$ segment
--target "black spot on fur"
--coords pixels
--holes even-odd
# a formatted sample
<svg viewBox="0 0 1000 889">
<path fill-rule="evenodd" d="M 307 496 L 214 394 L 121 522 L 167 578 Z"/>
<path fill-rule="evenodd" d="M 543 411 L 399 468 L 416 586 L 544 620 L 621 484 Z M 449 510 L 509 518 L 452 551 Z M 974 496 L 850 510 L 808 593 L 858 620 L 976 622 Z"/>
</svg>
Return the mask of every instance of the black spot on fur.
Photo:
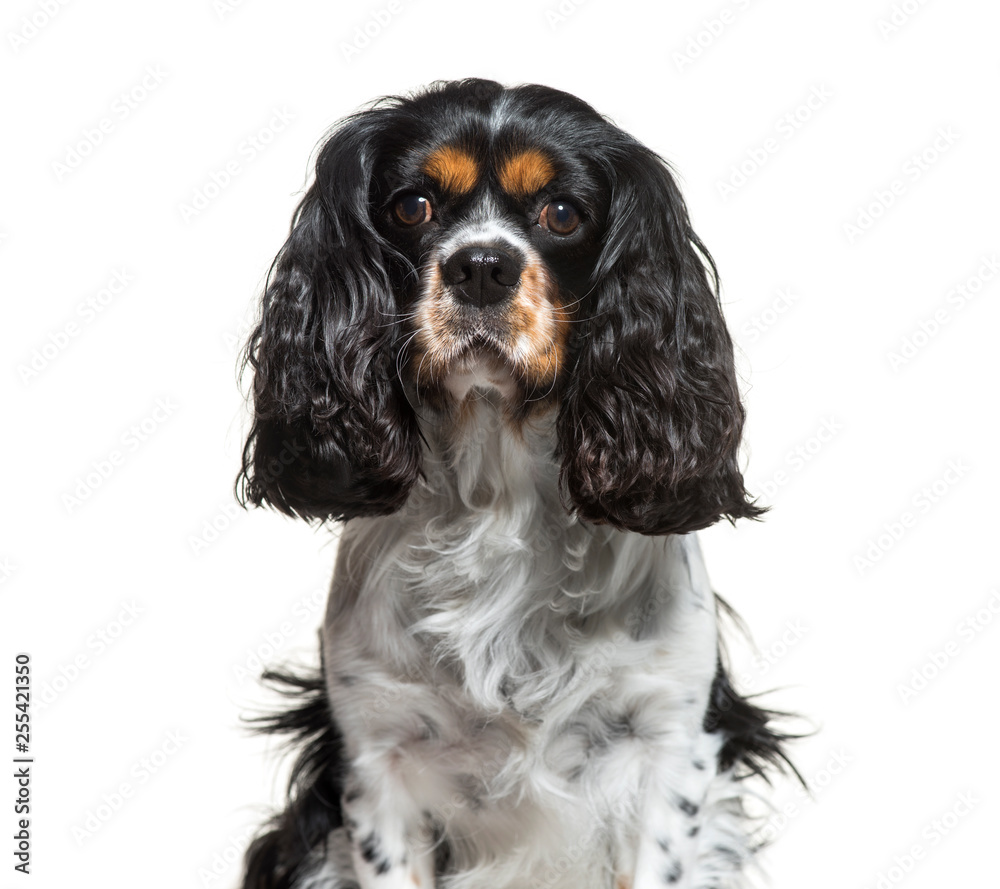
<svg viewBox="0 0 1000 889">
<path fill-rule="evenodd" d="M 693 817 L 697 815 L 700 807 L 688 799 L 683 797 L 679 797 L 676 804 L 683 813 L 689 817 Z"/>
<path fill-rule="evenodd" d="M 607 734 L 610 741 L 621 740 L 635 736 L 635 731 L 631 715 L 626 713 L 617 716 L 607 723 Z"/>
<path fill-rule="evenodd" d="M 670 844 L 668 839 L 664 837 L 658 837 L 656 841 L 659 848 L 664 852 L 669 852 L 670 848 Z"/>
<path fill-rule="evenodd" d="M 383 875 L 391 869 L 391 861 L 382 853 L 378 838 L 374 832 L 371 832 L 363 839 L 359 845 L 359 850 L 363 859 L 367 862 L 372 865 L 376 875 Z"/>
<path fill-rule="evenodd" d="M 354 686 L 358 680 L 356 676 L 349 674 L 339 674 L 335 677 L 336 681 L 346 687 Z"/>
<path fill-rule="evenodd" d="M 705 770 L 706 766 L 705 762 L 701 760 L 695 760 L 691 763 L 695 769 L 700 771 Z"/>
<path fill-rule="evenodd" d="M 359 849 L 364 860 L 369 863 L 373 863 L 378 856 L 378 843 L 377 838 L 374 833 L 370 833 L 359 843 Z"/>
<path fill-rule="evenodd" d="M 434 844 L 435 872 L 439 877 L 450 873 L 452 869 L 453 859 L 452 850 L 444 835 L 443 829 L 438 825 L 433 825 L 432 830 Z M 430 817 L 428 812 L 426 817 L 429 822 Z"/>
<path fill-rule="evenodd" d="M 688 837 L 693 837 L 697 836 L 700 831 L 700 825 L 694 825 L 689 829 L 688 833 Z"/>
<path fill-rule="evenodd" d="M 284 735 L 299 749 L 288 783 L 286 808 L 269 822 L 264 832 L 255 838 L 246 852 L 242 889 L 292 889 L 304 877 L 313 852 L 323 846 L 329 833 L 343 824 L 340 803 L 343 778 L 342 741 L 329 707 L 322 670 L 302 677 L 289 672 L 267 671 L 261 679 L 293 702 L 288 709 L 248 720 L 257 732 Z"/>
<path fill-rule="evenodd" d="M 666 884 L 674 884 L 678 882 L 683 875 L 683 868 L 679 862 L 674 862 L 671 868 L 667 872 L 664 877 Z"/>
<path fill-rule="evenodd" d="M 739 867 L 743 864 L 745 856 L 739 852 L 729 847 L 720 845 L 717 845 L 711 848 L 713 853 L 735 867 Z"/>
<path fill-rule="evenodd" d="M 483 779 L 473 774 L 462 774 L 455 777 L 455 781 L 460 790 L 462 799 L 467 807 L 471 810 L 476 811 L 480 810 L 485 806 L 482 797 L 482 791 L 484 787 Z"/>
</svg>

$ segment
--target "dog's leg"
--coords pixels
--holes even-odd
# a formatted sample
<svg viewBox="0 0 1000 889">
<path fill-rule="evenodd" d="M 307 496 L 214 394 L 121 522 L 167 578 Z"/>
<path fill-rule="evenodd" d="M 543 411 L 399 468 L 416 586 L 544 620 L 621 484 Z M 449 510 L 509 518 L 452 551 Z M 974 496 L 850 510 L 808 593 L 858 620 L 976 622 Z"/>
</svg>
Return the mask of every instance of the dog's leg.
<svg viewBox="0 0 1000 889">
<path fill-rule="evenodd" d="M 423 819 L 399 782 L 393 781 L 391 763 L 385 762 L 377 773 L 371 768 L 353 770 L 342 799 L 344 820 L 349 832 L 354 869 L 362 889 L 434 889 L 434 856 L 431 836 Z"/>
<path fill-rule="evenodd" d="M 649 799 L 641 826 L 632 889 L 652 889 L 656 887 L 672 886 L 685 889 L 694 885 L 690 881 L 696 858 L 699 805 L 686 797 L 670 794 L 657 794 Z"/>
<path fill-rule="evenodd" d="M 644 791 L 645 798 L 639 823 L 634 866 L 630 889 L 662 889 L 666 886 L 678 889 L 698 889 L 711 885 L 739 886 L 733 882 L 717 883 L 703 881 L 702 855 L 705 849 L 706 829 L 717 814 L 711 788 L 716 775 L 715 756 L 717 741 L 706 735 L 701 735 L 692 740 L 691 746 L 662 750 L 650 769 Z"/>
<path fill-rule="evenodd" d="M 715 762 L 698 760 L 704 768 L 684 782 L 684 790 L 670 789 L 662 780 L 651 783 L 639 832 L 633 876 L 620 882 L 626 889 L 662 889 L 666 886 L 678 889 L 706 889 L 712 887 L 739 889 L 746 886 L 744 869 L 752 857 L 741 799 L 741 789 L 730 773 L 716 774 Z"/>
</svg>

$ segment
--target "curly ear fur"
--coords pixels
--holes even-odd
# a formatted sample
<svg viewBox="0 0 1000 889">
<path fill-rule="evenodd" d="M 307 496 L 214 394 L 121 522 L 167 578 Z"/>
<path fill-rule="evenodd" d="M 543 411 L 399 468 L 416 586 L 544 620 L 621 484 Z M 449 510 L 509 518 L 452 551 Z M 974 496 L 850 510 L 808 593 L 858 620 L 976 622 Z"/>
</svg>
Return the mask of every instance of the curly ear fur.
<svg viewBox="0 0 1000 889">
<path fill-rule="evenodd" d="M 613 185 L 605 246 L 595 271 L 596 285 L 591 310 L 578 339 L 580 347 L 558 419 L 562 482 L 579 515 L 586 520 L 647 534 L 685 533 L 707 527 L 721 518 L 758 517 L 764 511 L 749 500 L 737 462 L 744 416 L 735 375 L 732 341 L 722 318 L 714 262 L 691 228 L 684 202 L 662 159 L 623 135 L 605 172 Z"/>
<path fill-rule="evenodd" d="M 261 319 L 247 344 L 244 367 L 252 368 L 254 420 L 244 448 L 242 470 L 236 483 L 242 503 L 268 504 L 289 515 L 322 519 L 342 519 L 393 512 L 402 505 L 420 471 L 419 441 L 415 417 L 407 402 L 396 371 L 396 307 L 383 243 L 369 216 L 369 194 L 377 144 L 386 125 L 377 109 L 352 117 L 326 142 L 317 159 L 315 180 L 295 213 L 290 236 L 273 264 L 262 300 Z"/>
</svg>

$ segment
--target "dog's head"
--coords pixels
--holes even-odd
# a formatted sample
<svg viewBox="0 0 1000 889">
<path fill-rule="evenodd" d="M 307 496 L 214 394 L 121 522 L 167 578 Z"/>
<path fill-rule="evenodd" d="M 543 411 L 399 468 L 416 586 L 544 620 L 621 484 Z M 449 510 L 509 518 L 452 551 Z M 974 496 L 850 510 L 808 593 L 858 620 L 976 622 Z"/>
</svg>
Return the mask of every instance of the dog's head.
<svg viewBox="0 0 1000 889">
<path fill-rule="evenodd" d="M 247 364 L 253 371 L 254 422 L 246 444 L 240 481 L 243 500 L 309 518 L 340 519 L 389 513 L 401 507 L 422 470 L 418 410 L 457 423 L 473 390 L 492 387 L 502 397 L 508 422 L 517 424 L 539 411 L 558 411 L 553 455 L 559 460 L 566 504 L 588 521 L 649 534 L 682 533 L 762 511 L 748 500 L 736 459 L 744 417 L 734 372 L 732 343 L 721 316 L 713 262 L 691 228 L 682 198 L 663 160 L 570 94 L 537 85 L 507 88 L 490 81 L 472 80 L 439 84 L 412 98 L 387 100 L 342 122 L 319 151 L 313 183 L 296 212 L 290 236 L 275 261 L 264 292 L 261 319 L 247 346 Z"/>
</svg>

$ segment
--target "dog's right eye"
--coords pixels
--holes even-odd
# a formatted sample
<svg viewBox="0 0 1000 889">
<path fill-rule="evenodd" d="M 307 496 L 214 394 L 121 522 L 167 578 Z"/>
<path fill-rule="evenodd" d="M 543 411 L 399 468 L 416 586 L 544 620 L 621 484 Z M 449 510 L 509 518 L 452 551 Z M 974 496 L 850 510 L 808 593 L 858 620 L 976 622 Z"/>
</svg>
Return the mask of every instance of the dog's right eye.
<svg viewBox="0 0 1000 889">
<path fill-rule="evenodd" d="M 396 219 L 405 226 L 415 226 L 431 220 L 432 214 L 432 208 L 429 200 L 422 195 L 414 193 L 402 195 L 396 202 L 393 209 Z"/>
</svg>

